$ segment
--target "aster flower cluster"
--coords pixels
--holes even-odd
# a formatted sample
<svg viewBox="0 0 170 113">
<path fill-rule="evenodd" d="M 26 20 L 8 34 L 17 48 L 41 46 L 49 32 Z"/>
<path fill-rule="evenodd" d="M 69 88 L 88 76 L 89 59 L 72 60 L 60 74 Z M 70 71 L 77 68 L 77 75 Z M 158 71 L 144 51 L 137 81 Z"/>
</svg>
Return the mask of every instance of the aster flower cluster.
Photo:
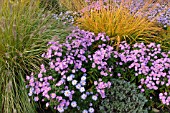
<svg viewBox="0 0 170 113">
<path fill-rule="evenodd" d="M 87 0 L 86 2 L 90 4 L 89 5 L 81 10 L 81 12 L 89 11 L 94 10 L 100 10 L 101 8 L 101 6 L 105 8 L 109 8 L 107 7 L 109 6 L 107 2 L 109 1 L 107 0 L 99 0 L 91 2 Z M 119 6 L 117 5 L 122 1 L 120 0 L 113 0 L 113 3 L 115 3 L 115 5 Z"/>
<path fill-rule="evenodd" d="M 127 64 L 128 68 L 134 70 L 134 76 L 136 76 L 136 79 L 139 78 L 138 88 L 140 88 L 141 92 L 148 92 L 149 90 L 150 94 L 148 95 L 151 95 L 151 92 L 158 92 L 159 93 L 159 97 L 157 94 L 157 99 L 158 97 L 162 103 L 168 105 L 170 104 L 170 94 L 169 90 L 170 82 L 170 52 L 166 53 L 162 51 L 159 44 L 157 46 L 155 43 L 151 43 L 148 45 L 143 44 L 145 43 L 137 43 L 132 46 L 134 47 L 130 47 L 126 42 L 122 42 L 120 45 L 120 53 L 115 53 L 116 56 L 114 57 L 119 57 L 122 63 L 118 63 L 116 64 L 120 66 L 123 64 Z M 155 93 L 156 96 L 157 93 Z"/>
<path fill-rule="evenodd" d="M 146 17 L 150 20 L 153 21 L 157 21 L 159 23 L 163 24 L 165 28 L 168 25 L 170 25 L 170 9 L 168 3 L 159 3 L 155 2 L 154 4 L 154 2 L 148 5 L 146 1 L 142 0 L 132 0 L 130 4 L 126 4 L 126 3 L 125 1 L 125 6 L 129 9 L 131 13 L 136 14 L 134 13 L 141 15 L 142 17 L 142 15 Z"/>
<path fill-rule="evenodd" d="M 94 33 L 78 29 L 76 29 L 66 38 L 66 42 L 61 44 L 58 42 L 49 42 L 50 47 L 47 52 L 41 56 L 49 59 L 49 66 L 45 67 L 42 63 L 40 72 L 36 75 L 32 74 L 29 76 L 27 76 L 27 83 L 28 81 L 27 87 L 29 90 L 29 96 L 33 96 L 35 101 L 42 101 L 46 102 L 46 107 L 50 106 L 56 109 L 60 112 L 64 112 L 66 110 L 70 107 L 75 110 L 79 110 L 85 113 L 93 113 L 95 104 L 98 102 L 98 98 L 105 98 L 105 89 L 110 88 L 111 84 L 109 80 L 112 76 L 112 72 L 113 68 L 108 63 L 111 58 L 113 54 L 113 47 L 106 44 L 109 39 L 109 37 L 102 33 L 99 33 L 96 37 Z"/>
<path fill-rule="evenodd" d="M 148 19 L 153 20 L 153 19 L 157 21 L 157 22 L 162 24 L 163 25 L 165 26 L 163 27 L 167 27 L 167 24 L 169 27 L 170 23 L 170 9 L 168 5 L 166 4 L 162 4 L 156 3 L 158 4 L 153 4 L 151 5 L 156 5 L 156 7 L 152 10 L 145 12 L 144 16 L 145 15 L 146 16 L 147 14 Z"/>
<path fill-rule="evenodd" d="M 158 2 L 152 3 L 148 5 L 146 1 L 142 0 L 132 0 L 130 6 L 129 4 L 125 4 L 125 6 L 129 9 L 131 13 L 143 16 L 147 17 L 149 20 L 153 21 L 157 21 L 157 22 L 162 24 L 163 25 L 165 26 L 163 27 L 167 27 L 167 25 L 170 25 L 170 9 L 167 3 L 156 3 Z"/>
</svg>

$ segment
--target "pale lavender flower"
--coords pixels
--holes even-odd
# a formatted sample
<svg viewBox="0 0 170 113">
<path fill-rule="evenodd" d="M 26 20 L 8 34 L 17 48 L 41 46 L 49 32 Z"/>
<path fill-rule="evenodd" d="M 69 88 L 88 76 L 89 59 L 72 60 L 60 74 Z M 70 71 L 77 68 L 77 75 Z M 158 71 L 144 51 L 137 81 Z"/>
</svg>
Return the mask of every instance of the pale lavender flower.
<svg viewBox="0 0 170 113">
<path fill-rule="evenodd" d="M 76 101 L 72 101 L 71 104 L 71 105 L 74 109 L 77 105 L 77 102 Z"/>
<path fill-rule="evenodd" d="M 85 88 L 83 87 L 81 87 L 80 90 L 81 93 L 85 91 Z"/>
<path fill-rule="evenodd" d="M 95 102 L 98 98 L 96 95 L 93 95 L 92 98 Z"/>
<path fill-rule="evenodd" d="M 85 109 L 85 111 L 84 109 L 82 113 L 87 113 L 89 112 Z"/>
<path fill-rule="evenodd" d="M 56 94 L 55 93 L 51 93 L 51 97 L 52 99 L 56 98 Z"/>
<path fill-rule="evenodd" d="M 94 108 L 90 107 L 88 111 L 90 112 L 88 113 L 94 113 Z"/>
<path fill-rule="evenodd" d="M 64 95 L 67 97 L 69 97 L 71 94 L 70 90 L 66 90 L 65 92 L 64 90 Z"/>
<path fill-rule="evenodd" d="M 81 87 L 80 83 L 79 85 L 78 83 L 76 86 L 77 89 L 80 89 Z"/>
<path fill-rule="evenodd" d="M 76 85 L 78 81 L 77 80 L 73 80 L 72 83 L 72 85 Z"/>
<path fill-rule="evenodd" d="M 64 112 L 64 108 L 59 106 L 57 108 L 58 112 L 63 113 Z"/>
<path fill-rule="evenodd" d="M 34 97 L 34 101 L 36 101 L 36 103 L 39 99 L 39 97 Z"/>
<path fill-rule="evenodd" d="M 87 95 L 86 94 L 82 94 L 81 97 L 84 101 L 87 97 Z"/>
</svg>

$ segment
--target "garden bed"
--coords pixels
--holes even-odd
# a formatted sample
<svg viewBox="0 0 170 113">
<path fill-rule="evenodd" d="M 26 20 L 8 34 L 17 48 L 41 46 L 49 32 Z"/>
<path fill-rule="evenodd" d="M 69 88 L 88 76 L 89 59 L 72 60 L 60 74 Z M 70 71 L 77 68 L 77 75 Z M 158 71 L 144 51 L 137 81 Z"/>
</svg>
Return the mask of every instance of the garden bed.
<svg viewBox="0 0 170 113">
<path fill-rule="evenodd" d="M 0 112 L 7 113 L 60 113 L 115 113 L 170 113 L 170 21 L 170 7 L 168 1 L 157 1 L 151 0 L 147 1 L 143 0 L 74 0 L 54 0 L 48 1 L 34 0 L 12 1 L 4 0 L 0 5 L 0 70 L 1 74 L 0 89 Z"/>
</svg>

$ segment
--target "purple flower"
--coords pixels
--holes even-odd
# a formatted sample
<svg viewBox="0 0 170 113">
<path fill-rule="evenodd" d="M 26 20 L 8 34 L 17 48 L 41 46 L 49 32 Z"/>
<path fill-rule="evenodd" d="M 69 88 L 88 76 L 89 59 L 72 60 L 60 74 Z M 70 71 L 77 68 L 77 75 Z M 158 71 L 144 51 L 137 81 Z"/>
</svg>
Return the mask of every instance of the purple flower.
<svg viewBox="0 0 170 113">
<path fill-rule="evenodd" d="M 81 68 L 81 71 L 85 73 L 86 71 L 86 69 L 85 68 Z"/>
<path fill-rule="evenodd" d="M 59 106 L 57 108 L 58 112 L 60 112 L 60 113 L 64 112 L 64 108 Z"/>
<path fill-rule="evenodd" d="M 37 101 L 40 99 L 38 97 L 34 97 L 34 101 L 38 102 Z"/>
<path fill-rule="evenodd" d="M 52 99 L 56 98 L 56 94 L 55 93 L 51 93 L 51 97 Z"/>
<path fill-rule="evenodd" d="M 84 86 L 86 85 L 86 81 L 80 81 L 80 83 L 83 87 Z"/>
<path fill-rule="evenodd" d="M 62 96 L 58 96 L 55 98 L 59 100 L 57 101 L 61 101 L 62 100 Z"/>
</svg>

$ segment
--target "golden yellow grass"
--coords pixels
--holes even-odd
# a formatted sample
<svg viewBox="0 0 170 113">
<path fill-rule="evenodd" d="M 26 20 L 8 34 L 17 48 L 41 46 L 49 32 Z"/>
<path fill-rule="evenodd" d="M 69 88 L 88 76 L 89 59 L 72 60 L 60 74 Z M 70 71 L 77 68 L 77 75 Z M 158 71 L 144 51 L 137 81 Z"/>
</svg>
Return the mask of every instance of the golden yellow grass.
<svg viewBox="0 0 170 113">
<path fill-rule="evenodd" d="M 157 38 L 156 35 L 159 30 L 160 32 L 160 28 L 156 26 L 156 24 L 155 23 L 150 21 L 146 18 L 141 15 L 136 16 L 136 13 L 132 14 L 130 12 L 125 6 L 124 8 L 123 2 L 121 3 L 119 7 L 118 7 L 113 3 L 109 2 L 108 6 L 110 7 L 107 9 L 103 7 L 105 6 L 101 3 L 100 7 L 101 6 L 100 10 L 91 9 L 90 11 L 86 11 L 84 12 L 82 17 L 78 18 L 76 21 L 76 25 L 80 27 L 82 29 L 90 31 L 96 33 L 96 34 L 102 32 L 106 33 L 111 39 L 115 41 L 117 45 L 122 41 L 125 40 L 130 42 L 131 43 L 138 41 L 143 41 L 147 42 L 155 40 Z"/>
</svg>

